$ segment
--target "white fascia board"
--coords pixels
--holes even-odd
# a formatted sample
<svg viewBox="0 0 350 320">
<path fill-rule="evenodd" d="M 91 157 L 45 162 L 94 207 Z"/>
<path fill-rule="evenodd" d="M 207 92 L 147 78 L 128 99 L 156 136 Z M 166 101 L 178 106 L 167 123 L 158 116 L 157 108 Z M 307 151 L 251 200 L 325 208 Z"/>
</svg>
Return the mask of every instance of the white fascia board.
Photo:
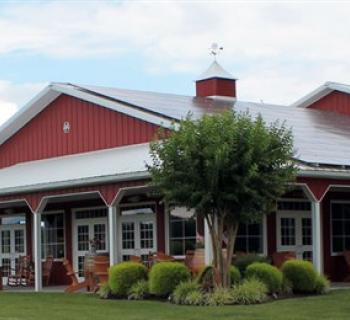
<svg viewBox="0 0 350 320">
<path fill-rule="evenodd" d="M 319 100 L 330 93 L 331 92 L 335 90 L 331 88 L 330 87 L 327 83 L 326 83 L 308 94 L 290 105 L 291 107 L 295 107 L 306 108 L 313 103 Z"/>
<path fill-rule="evenodd" d="M 13 116 L 0 126 L 0 144 L 4 143 L 8 139 L 24 126 L 26 124 L 40 112 L 50 103 L 58 97 L 61 93 L 51 90 L 51 86 L 49 85 L 40 92 L 32 99 L 15 113 Z"/>
<path fill-rule="evenodd" d="M 7 188 L 0 189 L 0 195 L 6 195 L 22 193 L 29 192 L 37 192 L 39 191 L 56 189 L 70 187 L 89 186 L 98 184 L 103 183 L 110 183 L 124 181 L 130 181 L 142 179 L 149 179 L 150 175 L 148 171 L 141 171 L 137 172 L 134 172 L 112 175 L 96 177 L 92 177 L 80 179 L 53 182 L 31 185 Z"/>
<path fill-rule="evenodd" d="M 64 87 L 57 84 L 53 84 L 52 89 L 58 92 L 72 96 L 82 100 L 88 101 L 101 106 L 105 107 L 114 111 L 117 111 L 122 113 L 145 121 L 163 127 L 167 128 L 171 128 L 174 121 L 155 115 L 145 111 L 139 110 L 130 106 L 124 105 L 121 103 L 90 94 L 86 92 L 76 89 Z"/>
<path fill-rule="evenodd" d="M 321 178 L 332 178 L 342 180 L 346 180 L 350 179 L 350 171 L 344 172 L 340 172 L 329 170 L 300 170 L 297 175 L 299 177 Z"/>
</svg>

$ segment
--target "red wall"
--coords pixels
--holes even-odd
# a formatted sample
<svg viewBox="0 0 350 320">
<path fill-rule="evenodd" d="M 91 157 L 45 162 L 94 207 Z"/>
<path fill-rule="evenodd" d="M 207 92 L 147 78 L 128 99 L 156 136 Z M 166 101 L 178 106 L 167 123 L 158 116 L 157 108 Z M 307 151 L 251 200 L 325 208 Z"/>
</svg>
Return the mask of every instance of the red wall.
<svg viewBox="0 0 350 320">
<path fill-rule="evenodd" d="M 325 197 L 322 203 L 322 221 L 323 243 L 324 265 L 324 273 L 334 281 L 343 281 L 348 272 L 347 269 L 344 257 L 342 255 L 334 256 L 331 255 L 331 207 L 330 202 L 332 199 L 337 200 L 343 200 L 348 201 L 349 197 L 349 193 L 339 192 L 340 193 L 333 192 L 329 192 Z"/>
<path fill-rule="evenodd" d="M 211 96 L 219 96 L 236 97 L 236 89 L 235 80 L 222 79 L 218 79 L 214 78 L 215 79 L 210 79 L 198 81 L 196 83 L 196 96 L 202 97 Z"/>
<path fill-rule="evenodd" d="M 309 108 L 312 108 L 327 111 L 331 111 L 343 114 L 350 115 L 350 95 L 341 92 L 335 91 L 334 91 L 309 106 Z"/>
<path fill-rule="evenodd" d="M 13 136 L 0 146 L 0 168 L 12 165 L 21 162 L 41 159 L 120 146 L 124 145 L 142 143 L 152 140 L 158 128 L 157 126 L 117 112 L 65 95 L 61 95 Z M 70 133 L 65 134 L 63 131 L 63 123 L 69 120 L 71 127 Z"/>
</svg>

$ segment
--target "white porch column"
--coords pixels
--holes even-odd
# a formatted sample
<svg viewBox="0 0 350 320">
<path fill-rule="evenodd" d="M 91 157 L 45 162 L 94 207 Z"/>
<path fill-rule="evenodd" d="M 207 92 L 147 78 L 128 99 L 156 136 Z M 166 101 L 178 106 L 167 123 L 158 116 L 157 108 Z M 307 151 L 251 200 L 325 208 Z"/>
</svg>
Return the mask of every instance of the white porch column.
<svg viewBox="0 0 350 320">
<path fill-rule="evenodd" d="M 213 258 L 212 240 L 210 234 L 208 225 L 205 219 L 204 221 L 204 239 L 205 257 L 205 264 L 208 265 L 212 264 Z"/>
<path fill-rule="evenodd" d="M 117 263 L 118 261 L 118 257 L 117 230 L 117 219 L 118 221 L 116 206 L 109 206 L 108 209 L 108 215 L 109 235 L 109 244 L 110 264 L 111 266 Z"/>
<path fill-rule="evenodd" d="M 42 269 L 41 248 L 41 213 L 39 212 L 34 212 L 33 226 L 34 242 L 34 254 L 35 276 L 35 291 L 38 292 L 42 290 Z"/>
<path fill-rule="evenodd" d="M 322 273 L 322 258 L 321 245 L 322 241 L 321 230 L 321 215 L 320 202 L 318 201 L 313 201 L 311 202 L 312 206 L 312 240 L 313 254 L 313 263 L 315 267 L 318 272 Z"/>
</svg>

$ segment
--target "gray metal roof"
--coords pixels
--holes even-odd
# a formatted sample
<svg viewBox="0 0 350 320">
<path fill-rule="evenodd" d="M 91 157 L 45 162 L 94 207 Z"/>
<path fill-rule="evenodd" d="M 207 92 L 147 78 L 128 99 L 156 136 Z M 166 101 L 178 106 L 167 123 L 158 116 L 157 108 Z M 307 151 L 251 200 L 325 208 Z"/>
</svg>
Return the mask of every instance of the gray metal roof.
<svg viewBox="0 0 350 320">
<path fill-rule="evenodd" d="M 334 113 L 316 110 L 277 105 L 230 100 L 226 100 L 149 92 L 129 90 L 95 86 L 87 86 L 74 86 L 78 90 L 85 90 L 92 94 L 102 95 L 128 104 L 135 107 L 145 109 L 152 113 L 159 114 L 177 120 L 181 120 L 190 112 L 196 120 L 206 113 L 210 113 L 232 108 L 239 112 L 248 111 L 254 116 L 261 114 L 264 120 L 268 123 L 276 121 L 286 121 L 286 126 L 292 128 L 297 157 L 300 161 L 310 163 L 346 166 L 350 166 L 350 117 Z"/>
<path fill-rule="evenodd" d="M 236 80 L 236 78 L 234 77 L 221 66 L 217 61 L 213 61 L 212 63 L 207 70 L 200 75 L 196 80 L 199 81 L 207 79 L 216 78 L 227 79 Z"/>
</svg>

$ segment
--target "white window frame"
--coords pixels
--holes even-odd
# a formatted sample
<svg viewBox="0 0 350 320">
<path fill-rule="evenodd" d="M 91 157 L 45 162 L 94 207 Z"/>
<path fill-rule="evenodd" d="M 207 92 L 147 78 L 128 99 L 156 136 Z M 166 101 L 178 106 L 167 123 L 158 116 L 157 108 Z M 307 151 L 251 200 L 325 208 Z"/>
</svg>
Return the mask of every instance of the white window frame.
<svg viewBox="0 0 350 320">
<path fill-rule="evenodd" d="M 350 201 L 348 200 L 331 200 L 330 203 L 330 209 L 329 207 L 330 215 L 330 248 L 331 256 L 342 256 L 343 254 L 343 252 L 334 252 L 333 249 L 333 218 L 333 214 L 332 205 L 333 203 L 342 204 L 350 204 Z"/>
<path fill-rule="evenodd" d="M 65 210 L 51 210 L 49 211 L 44 211 L 41 215 L 41 220 L 42 220 L 44 215 L 57 214 L 63 214 L 63 223 L 64 241 L 64 251 L 63 258 L 54 258 L 54 261 L 62 262 L 66 256 L 66 245 L 67 247 L 66 238 L 66 219 Z M 32 242 L 34 245 L 34 233 L 32 238 L 33 238 Z M 43 256 L 41 261 L 45 261 L 46 260 Z M 43 239 L 41 239 L 41 245 L 43 245 Z M 42 250 L 41 246 L 40 249 L 41 250 Z"/>
<path fill-rule="evenodd" d="M 170 255 L 170 209 L 168 204 L 166 207 L 165 205 L 165 236 L 166 242 L 165 244 L 166 254 Z M 267 214 L 265 214 L 262 220 L 262 222 L 263 226 L 262 226 L 263 252 L 258 254 L 258 255 L 263 256 L 267 256 L 268 252 L 268 245 L 267 240 L 268 242 L 267 235 Z M 174 256 L 175 259 L 183 259 L 186 257 L 183 255 L 181 256 Z M 196 228 L 197 226 L 197 218 L 195 218 L 196 220 Z"/>
<path fill-rule="evenodd" d="M 262 252 L 258 253 L 255 253 L 259 256 L 267 256 L 268 252 L 268 247 L 267 240 L 268 242 L 267 235 L 267 215 L 266 213 L 263 217 L 262 222 L 261 220 L 262 226 L 262 238 L 263 242 L 262 247 Z"/>
<path fill-rule="evenodd" d="M 170 208 L 167 208 L 165 223 L 166 223 L 166 230 L 165 234 L 166 240 L 166 253 L 169 254 L 170 254 L 170 217 L 171 213 L 170 212 Z M 174 259 L 178 259 L 180 260 L 185 258 L 185 255 L 176 255 L 172 257 L 176 258 Z M 195 240 L 196 242 L 197 232 L 197 228 L 198 226 L 197 219 L 196 217 L 194 218 L 196 226 L 196 231 Z M 187 239 L 185 238 L 181 238 L 182 240 Z M 203 236 L 204 238 L 204 235 Z M 204 242 L 203 243 L 204 245 Z"/>
</svg>

